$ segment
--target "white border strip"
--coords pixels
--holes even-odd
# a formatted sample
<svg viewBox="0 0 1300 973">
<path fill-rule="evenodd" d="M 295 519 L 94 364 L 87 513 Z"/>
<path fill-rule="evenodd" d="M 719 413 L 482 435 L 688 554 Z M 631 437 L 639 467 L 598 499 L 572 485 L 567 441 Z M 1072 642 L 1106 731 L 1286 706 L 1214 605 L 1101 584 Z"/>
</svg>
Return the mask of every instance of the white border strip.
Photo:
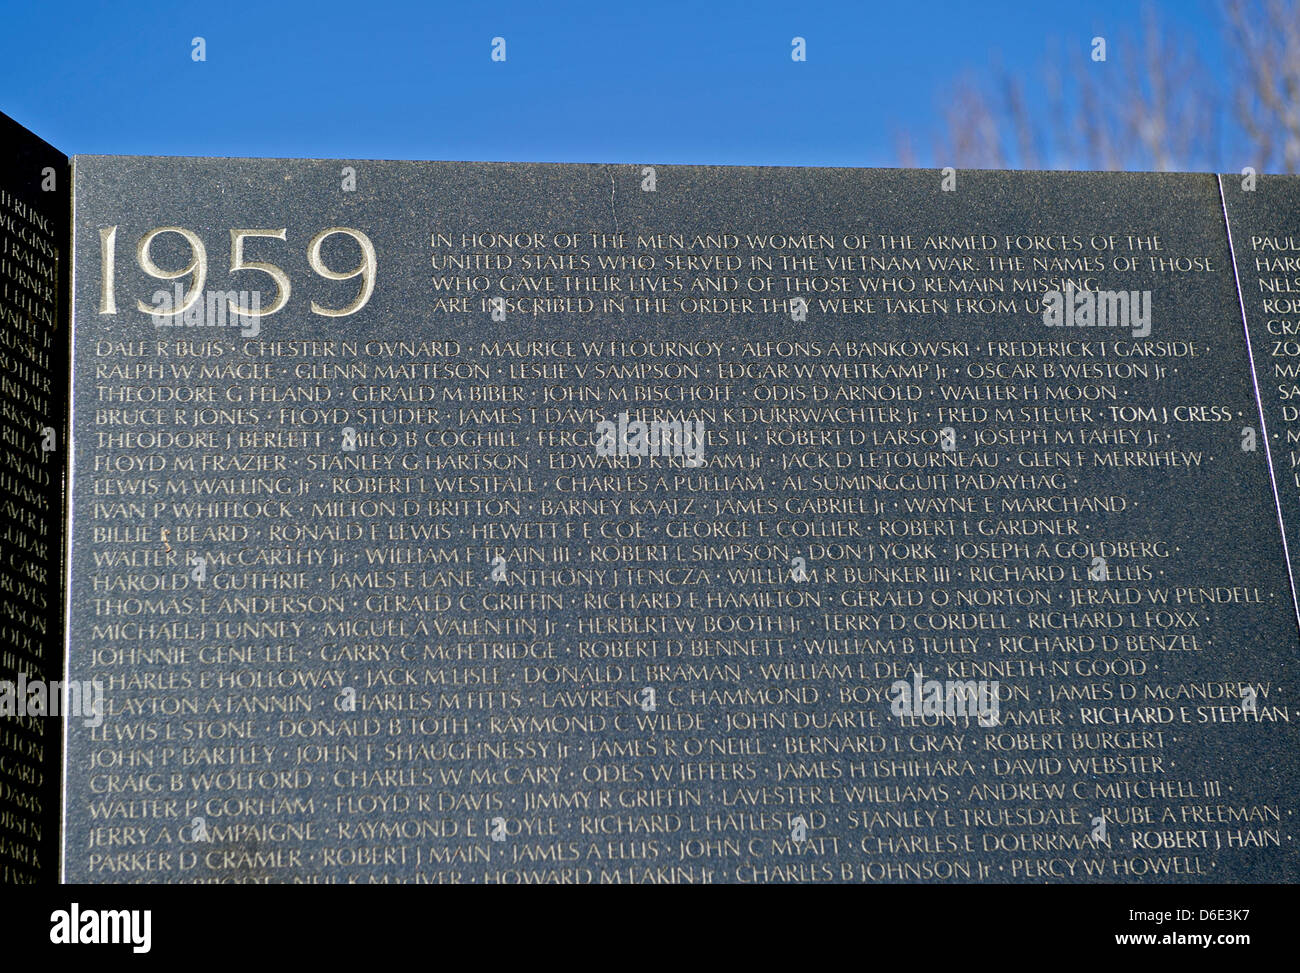
<svg viewBox="0 0 1300 973">
<path fill-rule="evenodd" d="M 76 365 L 75 287 L 76 269 L 76 160 L 74 156 L 69 161 L 70 222 L 68 252 L 68 299 L 67 424 L 64 453 L 65 459 L 65 509 L 63 549 L 65 555 L 63 678 L 67 679 L 70 673 L 72 634 L 71 622 L 73 587 L 73 500 L 75 407 L 74 380 Z M 68 733 L 70 722 L 65 713 L 62 726 L 61 781 L 60 789 L 59 883 L 66 884 L 68 783 Z"/>
</svg>

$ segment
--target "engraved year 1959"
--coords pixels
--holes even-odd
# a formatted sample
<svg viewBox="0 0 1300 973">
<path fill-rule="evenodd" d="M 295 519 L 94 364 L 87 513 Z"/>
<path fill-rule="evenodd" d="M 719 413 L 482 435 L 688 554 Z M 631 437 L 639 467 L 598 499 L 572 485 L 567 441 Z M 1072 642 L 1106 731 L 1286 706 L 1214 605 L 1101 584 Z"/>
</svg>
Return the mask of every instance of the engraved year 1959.
<svg viewBox="0 0 1300 973">
<path fill-rule="evenodd" d="M 146 274 L 160 280 L 175 280 L 189 276 L 189 287 L 176 302 L 167 302 L 154 306 L 137 299 L 137 309 L 149 315 L 176 315 L 185 312 L 201 298 L 208 273 L 208 259 L 205 245 L 196 232 L 179 226 L 164 226 L 149 230 L 137 241 L 136 262 Z M 308 244 L 307 255 L 311 269 L 326 279 L 340 281 L 361 277 L 361 286 L 354 299 L 343 307 L 330 308 L 311 301 L 311 313 L 331 317 L 344 317 L 354 314 L 366 305 L 372 295 L 376 279 L 377 259 L 374 247 L 368 236 L 360 230 L 344 227 L 329 227 L 318 232 Z M 257 271 L 268 275 L 276 285 L 275 298 L 263 307 L 245 307 L 228 297 L 231 312 L 242 317 L 264 317 L 275 313 L 287 306 L 292 290 L 289 276 L 275 264 L 244 259 L 244 245 L 247 238 L 287 239 L 287 229 L 232 229 L 230 233 L 230 272 Z M 117 224 L 100 228 L 101 286 L 99 314 L 117 314 L 115 277 Z M 334 271 L 325 264 L 321 252 L 325 239 L 338 234 L 346 235 L 357 243 L 361 257 L 356 267 L 348 271 Z M 153 241 L 162 234 L 176 234 L 187 242 L 190 253 L 188 263 L 176 270 L 166 270 L 157 266 L 151 254 Z"/>
</svg>

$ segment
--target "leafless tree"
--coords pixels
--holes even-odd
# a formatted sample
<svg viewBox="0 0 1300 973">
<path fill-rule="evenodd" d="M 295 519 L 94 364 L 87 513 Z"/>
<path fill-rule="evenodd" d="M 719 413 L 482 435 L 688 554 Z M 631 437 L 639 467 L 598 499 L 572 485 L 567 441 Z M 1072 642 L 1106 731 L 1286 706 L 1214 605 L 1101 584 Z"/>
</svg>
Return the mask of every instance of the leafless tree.
<svg viewBox="0 0 1300 973">
<path fill-rule="evenodd" d="M 1258 171 L 1277 170 L 1293 173 L 1300 169 L 1300 5 L 1294 0 L 1227 0 L 1225 7 L 1232 52 L 1239 81 L 1234 92 L 1234 106 L 1239 123 L 1252 142 L 1253 157 L 1259 159 Z"/>
<path fill-rule="evenodd" d="M 1135 36 L 1108 37 L 1105 60 L 1094 59 L 1091 37 L 1064 46 L 1042 67 L 1040 79 L 1031 82 L 1002 69 L 987 77 L 962 77 L 944 100 L 943 128 L 933 148 L 935 163 L 970 168 L 1058 168 L 1176 170 L 1241 169 L 1295 172 L 1300 168 L 1300 0 L 1223 0 L 1222 13 L 1228 72 L 1211 72 L 1190 38 L 1169 27 L 1148 9 Z M 1030 86 L 1042 96 L 1030 99 Z"/>
</svg>

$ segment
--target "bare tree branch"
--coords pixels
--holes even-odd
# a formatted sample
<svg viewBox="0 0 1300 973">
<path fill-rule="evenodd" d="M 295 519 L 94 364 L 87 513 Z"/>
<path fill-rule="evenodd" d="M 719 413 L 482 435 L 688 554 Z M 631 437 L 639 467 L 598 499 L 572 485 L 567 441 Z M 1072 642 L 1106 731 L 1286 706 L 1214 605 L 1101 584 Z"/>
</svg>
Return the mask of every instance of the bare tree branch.
<svg viewBox="0 0 1300 973">
<path fill-rule="evenodd" d="M 1193 37 L 1162 23 L 1151 8 L 1144 11 L 1136 36 L 1108 36 L 1106 60 L 1092 61 L 1090 48 L 1077 39 L 1043 64 L 1040 79 L 1030 79 L 996 68 L 986 76 L 960 78 L 941 110 L 943 130 L 936 140 L 935 157 L 941 164 L 972 168 L 988 167 L 1201 170 L 1251 165 L 1258 171 L 1300 171 L 1300 0 L 1221 0 L 1229 71 L 1211 71 L 1197 52 Z"/>
</svg>

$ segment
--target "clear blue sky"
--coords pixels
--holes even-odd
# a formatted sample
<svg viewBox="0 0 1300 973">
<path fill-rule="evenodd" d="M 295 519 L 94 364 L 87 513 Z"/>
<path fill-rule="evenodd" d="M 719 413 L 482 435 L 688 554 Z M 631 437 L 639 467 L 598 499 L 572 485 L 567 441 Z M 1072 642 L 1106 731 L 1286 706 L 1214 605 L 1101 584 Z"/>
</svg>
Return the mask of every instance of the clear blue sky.
<svg viewBox="0 0 1300 973">
<path fill-rule="evenodd" d="M 956 79 L 996 63 L 1030 78 L 1050 50 L 1076 41 L 1082 53 L 1094 34 L 1136 33 L 1141 7 L 1130 0 L 1022 2 L 927 0 L 900 2 L 633 2 L 487 2 L 291 0 L 287 2 L 129 0 L 119 3 L 0 1 L 0 109 L 68 153 L 811 165 L 898 165 L 898 133 L 912 131 L 923 163 L 939 104 Z M 1218 54 L 1218 23 L 1207 0 L 1155 3 L 1164 20 L 1190 32 L 1211 63 Z M 507 61 L 496 64 L 488 57 L 493 36 L 507 39 Z M 791 61 L 791 37 L 807 38 L 808 61 Z M 207 61 L 191 61 L 191 38 L 206 39 Z"/>
</svg>

